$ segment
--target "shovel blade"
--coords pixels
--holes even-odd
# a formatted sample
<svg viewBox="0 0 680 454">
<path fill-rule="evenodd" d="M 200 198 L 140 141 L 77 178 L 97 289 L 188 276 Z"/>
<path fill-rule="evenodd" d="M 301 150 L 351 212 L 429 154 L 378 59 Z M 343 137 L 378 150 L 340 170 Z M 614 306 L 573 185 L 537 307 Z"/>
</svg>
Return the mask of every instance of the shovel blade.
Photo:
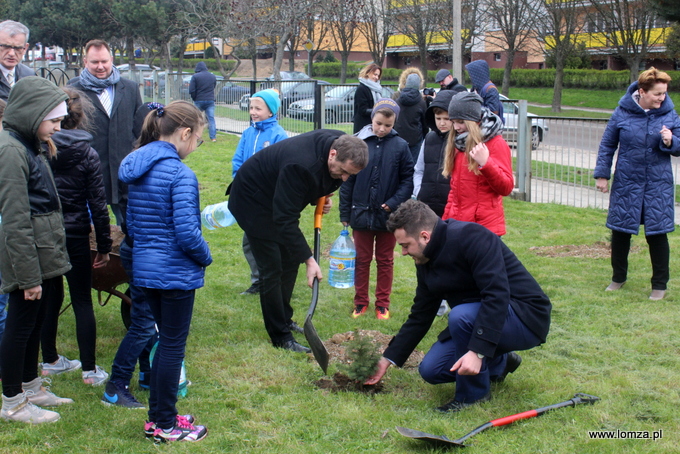
<svg viewBox="0 0 680 454">
<path fill-rule="evenodd" d="M 425 441 L 429 443 L 438 447 L 442 447 L 447 448 L 455 446 L 458 447 L 464 447 L 465 445 L 461 443 L 449 439 L 445 436 L 439 436 L 435 435 L 412 429 L 397 426 L 396 429 L 400 434 L 409 438 Z"/>
<path fill-rule="evenodd" d="M 311 315 L 308 315 L 305 321 L 303 328 L 305 337 L 313 353 L 314 357 L 326 375 L 329 362 L 329 355 L 323 343 L 319 337 L 313 324 L 311 319 Z"/>
</svg>

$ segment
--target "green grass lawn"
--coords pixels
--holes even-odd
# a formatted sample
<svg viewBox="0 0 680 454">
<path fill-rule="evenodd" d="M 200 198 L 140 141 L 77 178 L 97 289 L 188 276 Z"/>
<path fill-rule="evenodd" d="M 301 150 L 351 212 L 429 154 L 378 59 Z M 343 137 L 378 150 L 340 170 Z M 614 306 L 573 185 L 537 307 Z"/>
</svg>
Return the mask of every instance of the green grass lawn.
<svg viewBox="0 0 680 454">
<path fill-rule="evenodd" d="M 649 302 L 650 263 L 644 238 L 635 237 L 628 282 L 620 292 L 604 292 L 611 273 L 608 257 L 551 257 L 539 255 L 534 247 L 577 246 L 609 241 L 604 211 L 505 200 L 508 233 L 503 239 L 533 274 L 554 303 L 552 325 L 547 344 L 523 353 L 523 365 L 503 383 L 492 386 L 493 400 L 455 415 L 441 415 L 432 409 L 452 399 L 455 384 L 434 386 L 423 383 L 415 369 L 391 369 L 385 379 L 385 392 L 373 396 L 322 391 L 313 384 L 324 375 L 316 363 L 306 356 L 272 348 L 263 326 L 258 297 L 238 295 L 249 286 L 249 271 L 241 250 L 242 233 L 237 226 L 204 232 L 215 260 L 206 272 L 206 286 L 198 291 L 186 358 L 189 379 L 193 382 L 187 397 L 178 401 L 179 412 L 194 414 L 209 430 L 208 438 L 194 445 L 156 447 L 141 433 L 147 412 L 107 407 L 99 402 L 104 389 L 83 385 L 78 372 L 54 377 L 51 387 L 59 395 L 75 398 L 75 404 L 60 409 L 61 421 L 41 426 L 0 422 L 0 452 L 9 454 L 106 452 L 123 453 L 191 452 L 196 453 L 389 453 L 444 452 L 398 435 L 396 425 L 456 438 L 489 420 L 570 399 L 577 391 L 601 396 L 597 405 L 563 409 L 503 428 L 493 428 L 471 439 L 470 453 L 677 453 L 680 364 L 678 276 L 673 273 L 666 300 Z M 409 257 L 395 258 L 395 276 L 390 321 L 378 321 L 371 313 L 354 321 L 350 316 L 353 291 L 332 289 L 323 281 L 314 325 L 323 339 L 358 328 L 395 334 L 409 313 L 416 282 L 413 263 Z M 238 137 L 220 134 L 217 143 L 207 142 L 185 161 L 196 173 L 201 184 L 201 206 L 224 200 L 224 191 L 231 178 L 231 159 Z M 108 306 L 95 308 L 98 328 L 98 363 L 108 371 L 124 330 L 116 298 Z M 590 440 L 590 430 L 663 431 L 662 440 Z M 78 358 L 72 311 L 62 315 L 58 344 L 61 355 Z M 294 294 L 295 320 L 303 322 L 312 292 L 303 284 L 303 267 Z M 321 245 L 326 250 L 341 230 L 336 206 L 324 219 Z M 426 351 L 447 322 L 439 317 L 419 348 Z M 304 211 L 301 224 L 311 243 L 313 211 Z M 672 251 L 680 250 L 678 234 L 669 235 Z M 133 383 L 132 390 L 144 403 L 149 397 Z M 671 256 L 671 270 L 680 270 L 680 255 Z M 328 271 L 328 258 L 322 257 L 322 270 Z M 337 371 L 337 364 L 331 363 L 329 375 Z"/>
</svg>

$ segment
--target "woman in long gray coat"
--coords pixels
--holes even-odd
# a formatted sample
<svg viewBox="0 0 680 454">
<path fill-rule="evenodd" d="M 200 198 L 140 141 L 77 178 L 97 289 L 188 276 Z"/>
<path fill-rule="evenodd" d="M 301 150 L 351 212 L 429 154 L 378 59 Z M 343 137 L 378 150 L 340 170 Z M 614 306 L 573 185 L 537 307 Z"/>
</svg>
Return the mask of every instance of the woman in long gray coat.
<svg viewBox="0 0 680 454">
<path fill-rule="evenodd" d="M 607 193 L 614 153 L 619 148 L 614 180 L 611 190 L 609 213 L 606 225 L 612 230 L 611 257 L 613 277 L 606 291 L 618 290 L 626 283 L 631 234 L 638 234 L 640 224 L 645 225 L 645 236 L 649 247 L 653 273 L 651 280 L 652 291 L 649 298 L 654 301 L 664 298 L 669 275 L 669 245 L 666 233 L 674 231 L 674 184 L 670 156 L 680 156 L 680 119 L 666 90 L 671 79 L 667 74 L 652 67 L 640 74 L 638 81 L 631 84 L 609 121 L 601 142 L 594 174 L 598 190 Z"/>
</svg>

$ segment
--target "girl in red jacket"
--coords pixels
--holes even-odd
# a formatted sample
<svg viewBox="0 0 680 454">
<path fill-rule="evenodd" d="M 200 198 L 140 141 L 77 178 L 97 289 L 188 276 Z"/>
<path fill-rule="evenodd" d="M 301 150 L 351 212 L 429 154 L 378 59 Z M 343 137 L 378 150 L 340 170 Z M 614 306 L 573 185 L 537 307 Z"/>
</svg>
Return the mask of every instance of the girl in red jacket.
<svg viewBox="0 0 680 454">
<path fill-rule="evenodd" d="M 442 219 L 453 219 L 481 224 L 499 236 L 506 234 L 502 198 L 510 194 L 514 186 L 510 148 L 502 136 L 503 124 L 500 118 L 482 106 L 482 99 L 478 94 L 467 92 L 460 92 L 453 97 L 449 105 L 449 117 L 453 122 L 455 133 L 449 135 L 443 172 L 443 176 L 450 177 L 451 188 Z"/>
</svg>

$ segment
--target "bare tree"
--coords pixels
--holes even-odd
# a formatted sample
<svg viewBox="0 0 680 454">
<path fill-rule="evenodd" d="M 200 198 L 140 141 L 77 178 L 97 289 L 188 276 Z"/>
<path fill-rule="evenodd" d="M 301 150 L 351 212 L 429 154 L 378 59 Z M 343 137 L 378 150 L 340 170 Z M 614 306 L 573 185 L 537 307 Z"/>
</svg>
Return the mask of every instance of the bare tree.
<svg viewBox="0 0 680 454">
<path fill-rule="evenodd" d="M 357 25 L 360 21 L 362 13 L 362 7 L 364 3 L 362 0 L 340 0 L 335 2 L 335 6 L 328 14 L 329 25 L 336 45 L 339 49 L 341 57 L 341 65 L 340 84 L 345 83 L 347 76 L 347 64 L 349 55 L 359 35 Z"/>
<path fill-rule="evenodd" d="M 582 0 L 564 0 L 557 2 L 550 0 L 542 0 L 542 7 L 547 14 L 538 17 L 538 33 L 544 44 L 546 51 L 553 54 L 555 61 L 555 77 L 552 104 L 552 112 L 561 112 L 561 102 L 565 65 L 569 57 L 574 54 L 577 48 L 577 38 L 582 29 L 583 22 L 580 16 Z"/>
<path fill-rule="evenodd" d="M 451 15 L 451 3 L 438 0 L 401 0 L 397 5 L 395 16 L 393 23 L 395 32 L 406 36 L 418 50 L 422 73 L 427 75 L 427 66 L 429 51 L 435 37 L 435 33 L 440 31 L 440 18 L 444 15 Z"/>
<path fill-rule="evenodd" d="M 641 63 L 645 60 L 651 47 L 661 43 L 668 24 L 658 16 L 651 2 L 638 0 L 588 0 L 592 8 L 587 13 L 587 25 L 593 41 L 597 42 L 603 47 L 613 49 L 616 55 L 624 61 L 630 69 L 630 82 L 637 80 Z M 661 33 L 657 32 L 661 29 Z"/>
<path fill-rule="evenodd" d="M 393 28 L 393 19 L 394 5 L 392 1 L 388 0 L 371 0 L 366 2 L 361 12 L 360 22 L 358 22 L 357 27 L 362 36 L 365 38 L 373 61 L 380 65 L 385 60 L 387 44 Z"/>
<path fill-rule="evenodd" d="M 511 72 L 514 64 L 516 52 L 528 48 L 532 39 L 536 37 L 537 17 L 542 14 L 541 5 L 541 0 L 497 0 L 488 3 L 486 14 L 489 20 L 490 30 L 497 29 L 497 31 L 487 32 L 485 39 L 488 44 L 497 46 L 505 52 L 507 57 L 505 64 L 501 93 L 507 96 L 509 92 Z"/>
<path fill-rule="evenodd" d="M 309 60 L 313 62 L 315 56 L 320 50 L 328 48 L 324 41 L 329 32 L 328 28 L 323 26 L 326 11 L 330 8 L 336 7 L 334 0 L 308 0 L 305 2 L 300 2 L 302 7 L 307 9 L 307 13 L 300 22 L 295 24 L 295 28 L 289 40 L 289 47 L 290 51 L 289 60 L 289 67 L 292 72 L 294 69 L 294 60 L 295 52 L 308 42 L 312 43 L 312 50 L 309 51 Z M 309 73 L 311 76 L 311 67 Z"/>
<path fill-rule="evenodd" d="M 186 26 L 192 31 L 194 35 L 212 43 L 213 38 L 217 38 L 222 43 L 235 34 L 238 29 L 237 19 L 242 12 L 242 3 L 229 0 L 198 0 L 190 2 L 188 11 L 184 16 Z M 237 60 L 237 63 L 227 75 L 227 70 L 224 66 L 223 61 L 222 49 L 218 49 L 214 54 L 220 72 L 225 78 L 229 79 L 238 68 L 241 60 Z"/>
<path fill-rule="evenodd" d="M 287 44 L 288 45 L 289 55 L 288 59 L 289 61 L 289 71 L 295 71 L 295 54 L 305 41 L 301 34 L 301 30 L 303 25 L 302 23 L 293 24 L 293 29 Z"/>
</svg>

